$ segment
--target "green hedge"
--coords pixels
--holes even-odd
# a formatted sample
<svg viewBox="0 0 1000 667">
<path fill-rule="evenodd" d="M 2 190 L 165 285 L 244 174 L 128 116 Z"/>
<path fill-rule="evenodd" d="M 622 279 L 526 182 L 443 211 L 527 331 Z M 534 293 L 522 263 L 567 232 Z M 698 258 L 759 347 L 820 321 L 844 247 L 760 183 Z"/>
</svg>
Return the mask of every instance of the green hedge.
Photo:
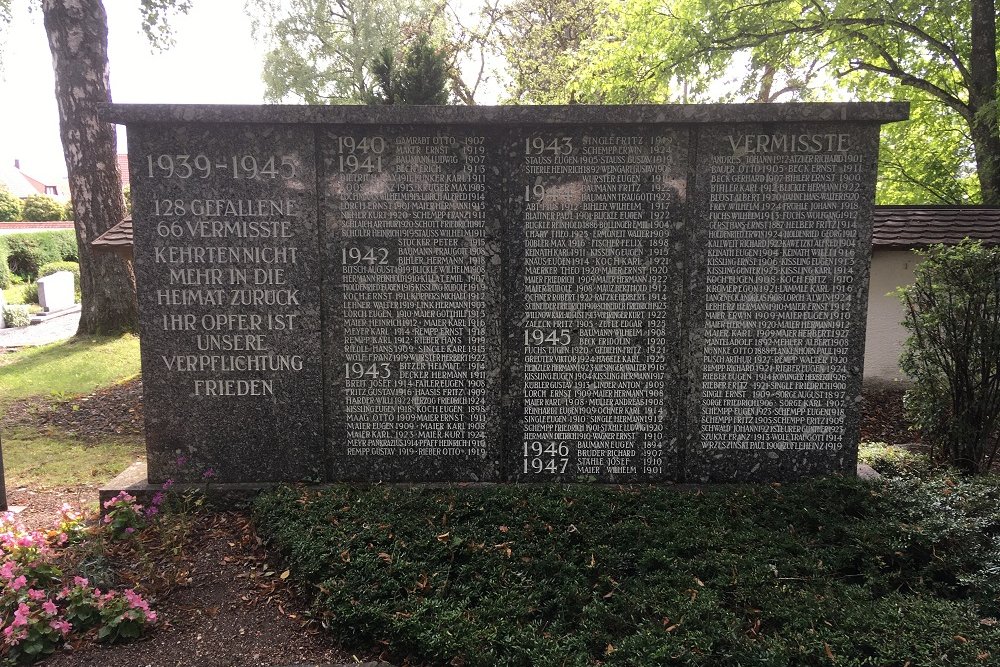
<svg viewBox="0 0 1000 667">
<path fill-rule="evenodd" d="M 12 278 L 10 269 L 8 263 L 8 252 L 5 245 L 0 242 L 0 290 L 9 288 L 12 283 Z"/>
<path fill-rule="evenodd" d="M 12 234 L 0 236 L 0 254 L 7 253 L 7 265 L 11 271 L 31 280 L 37 277 L 42 266 L 53 262 L 66 261 L 78 261 L 78 249 L 74 230 L 50 231 Z"/>
<path fill-rule="evenodd" d="M 873 484 L 830 478 L 793 484 L 726 486 L 694 495 L 665 487 L 503 486 L 476 489 L 337 486 L 321 490 L 284 488 L 258 496 L 253 507 L 255 524 L 292 578 L 311 599 L 312 614 L 348 648 L 372 647 L 413 663 L 475 667 L 560 665 L 621 667 L 647 665 L 799 667 L 805 665 L 997 665 L 1000 630 L 1000 516 L 1000 487 L 993 481 L 965 481 L 943 475 L 924 480 L 905 478 Z"/>
</svg>

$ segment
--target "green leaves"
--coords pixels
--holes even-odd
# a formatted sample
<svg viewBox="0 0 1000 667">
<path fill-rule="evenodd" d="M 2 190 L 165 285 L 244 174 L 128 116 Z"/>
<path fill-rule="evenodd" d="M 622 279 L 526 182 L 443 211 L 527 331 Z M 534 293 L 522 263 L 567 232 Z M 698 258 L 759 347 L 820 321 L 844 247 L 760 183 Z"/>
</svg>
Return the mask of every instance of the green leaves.
<svg viewBox="0 0 1000 667">
<path fill-rule="evenodd" d="M 282 489 L 258 497 L 253 510 L 259 531 L 287 560 L 294 578 L 305 578 L 324 623 L 335 635 L 364 646 L 379 642 L 393 654 L 433 664 L 504 665 L 764 664 L 775 665 L 828 664 L 827 646 L 841 664 L 930 664 L 944 660 L 967 665 L 1000 639 L 1000 629 L 979 622 L 993 615 L 999 583 L 989 583 L 1000 556 L 1000 493 L 994 484 L 933 478 L 925 481 L 910 478 L 874 486 L 844 479 L 824 479 L 780 486 L 731 486 L 695 496 L 666 488 L 548 487 L 502 487 L 475 489 L 334 488 L 302 498 L 296 490 Z"/>
</svg>

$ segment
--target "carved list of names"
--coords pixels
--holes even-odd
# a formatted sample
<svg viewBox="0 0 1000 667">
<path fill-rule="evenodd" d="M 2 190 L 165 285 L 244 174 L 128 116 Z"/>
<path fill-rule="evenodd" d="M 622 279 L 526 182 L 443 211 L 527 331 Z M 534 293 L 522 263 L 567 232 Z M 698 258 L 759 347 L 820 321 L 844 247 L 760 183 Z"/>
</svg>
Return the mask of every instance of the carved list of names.
<svg viewBox="0 0 1000 667">
<path fill-rule="evenodd" d="M 717 136 L 707 160 L 708 190 L 704 356 L 701 377 L 701 447 L 707 450 L 839 450 L 843 443 L 857 240 L 857 222 L 862 171 L 861 154 L 852 150 L 850 134 L 809 130 L 795 133 L 735 133 Z"/>
</svg>

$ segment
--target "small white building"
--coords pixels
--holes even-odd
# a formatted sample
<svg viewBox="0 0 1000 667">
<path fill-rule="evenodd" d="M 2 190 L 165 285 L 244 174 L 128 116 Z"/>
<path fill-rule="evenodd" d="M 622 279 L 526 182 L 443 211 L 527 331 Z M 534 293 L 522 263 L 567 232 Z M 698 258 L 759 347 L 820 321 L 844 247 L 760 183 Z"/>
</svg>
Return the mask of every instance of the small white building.
<svg viewBox="0 0 1000 667">
<path fill-rule="evenodd" d="M 908 335 L 901 323 L 904 317 L 904 307 L 893 292 L 900 287 L 914 283 L 914 267 L 921 259 L 916 251 L 936 243 L 955 244 L 967 237 L 993 244 L 1000 244 L 1000 208 L 964 206 L 877 206 L 874 213 L 872 257 L 867 324 L 864 375 L 865 381 L 906 381 L 898 362 L 903 343 Z"/>
</svg>

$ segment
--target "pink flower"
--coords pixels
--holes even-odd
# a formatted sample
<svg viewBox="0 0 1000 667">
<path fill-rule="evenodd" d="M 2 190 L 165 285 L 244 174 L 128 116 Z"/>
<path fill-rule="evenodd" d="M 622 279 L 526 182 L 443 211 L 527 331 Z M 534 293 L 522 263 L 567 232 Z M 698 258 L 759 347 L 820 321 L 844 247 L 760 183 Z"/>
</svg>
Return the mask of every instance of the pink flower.
<svg viewBox="0 0 1000 667">
<path fill-rule="evenodd" d="M 58 537 L 58 545 L 62 545 L 69 541 L 68 540 L 68 536 L 65 532 L 61 532 Z"/>
<path fill-rule="evenodd" d="M 46 595 L 44 591 L 36 589 L 28 589 L 28 597 L 32 600 L 38 601 L 39 600 L 45 599 Z"/>
<path fill-rule="evenodd" d="M 72 628 L 71 624 L 64 620 L 60 619 L 55 619 L 50 622 L 49 626 L 60 632 L 64 636 L 68 635 L 71 632 Z"/>
<path fill-rule="evenodd" d="M 135 528 L 134 528 L 130 526 L 126 528 L 126 533 L 128 534 L 132 534 L 135 532 Z"/>
<path fill-rule="evenodd" d="M 85 587 L 89 586 L 89 580 L 86 578 L 78 576 L 75 576 L 73 580 L 75 586 Z"/>
<path fill-rule="evenodd" d="M 57 612 L 57 607 L 51 600 L 47 600 L 42 604 L 42 608 L 45 613 L 51 615 L 55 615 Z"/>
<path fill-rule="evenodd" d="M 151 503 L 152 506 L 159 506 L 164 501 L 165 497 L 164 492 L 157 492 L 152 496 Z"/>
<path fill-rule="evenodd" d="M 215 477 L 216 473 L 213 468 L 208 468 L 203 472 L 202 477 L 204 479 L 209 479 Z"/>
<path fill-rule="evenodd" d="M 174 480 L 171 478 L 166 480 L 164 484 L 162 485 L 162 489 L 165 491 L 170 489 L 174 484 Z"/>
<path fill-rule="evenodd" d="M 28 622 L 28 617 L 30 613 L 30 609 L 26 603 L 20 603 L 14 614 L 14 618 L 12 624 L 13 626 L 18 627 L 26 626 Z"/>
<path fill-rule="evenodd" d="M 188 461 L 187 457 L 183 455 L 178 455 L 176 459 L 176 464 L 178 467 L 182 467 L 186 465 Z"/>
<path fill-rule="evenodd" d="M 14 570 L 17 564 L 12 560 L 7 560 L 0 567 L 0 576 L 8 580 L 14 577 Z"/>
<path fill-rule="evenodd" d="M 146 620 L 150 623 L 155 623 L 157 620 L 157 613 L 154 611 L 146 611 Z"/>
<path fill-rule="evenodd" d="M 145 512 L 146 517 L 151 517 L 156 515 L 159 511 L 157 507 L 156 506 L 152 506 L 148 508 L 147 508 Z"/>
<path fill-rule="evenodd" d="M 25 576 L 21 575 L 9 583 L 11 590 L 17 591 L 25 586 L 27 582 Z"/>
</svg>

